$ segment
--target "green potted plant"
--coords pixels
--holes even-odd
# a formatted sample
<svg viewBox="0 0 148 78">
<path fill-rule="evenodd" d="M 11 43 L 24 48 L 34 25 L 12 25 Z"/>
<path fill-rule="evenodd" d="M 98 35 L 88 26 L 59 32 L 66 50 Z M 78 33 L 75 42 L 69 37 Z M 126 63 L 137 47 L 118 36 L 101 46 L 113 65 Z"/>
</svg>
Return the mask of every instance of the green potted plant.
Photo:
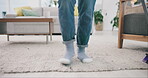
<svg viewBox="0 0 148 78">
<path fill-rule="evenodd" d="M 55 6 L 57 6 L 58 2 L 58 0 L 53 0 Z"/>
<path fill-rule="evenodd" d="M 103 29 L 103 19 L 102 10 L 98 10 L 100 11 L 95 11 L 94 13 L 94 17 L 95 27 L 96 31 L 102 31 Z"/>
<path fill-rule="evenodd" d="M 111 21 L 112 27 L 112 32 L 116 26 L 117 29 L 118 28 L 119 22 L 119 16 L 117 14 Z"/>
<path fill-rule="evenodd" d="M 112 24 L 112 32 L 116 26 L 116 28 L 118 28 L 119 22 L 119 2 L 117 2 L 116 5 L 118 5 L 118 10 L 117 8 L 116 16 L 112 19 L 110 23 Z"/>
</svg>

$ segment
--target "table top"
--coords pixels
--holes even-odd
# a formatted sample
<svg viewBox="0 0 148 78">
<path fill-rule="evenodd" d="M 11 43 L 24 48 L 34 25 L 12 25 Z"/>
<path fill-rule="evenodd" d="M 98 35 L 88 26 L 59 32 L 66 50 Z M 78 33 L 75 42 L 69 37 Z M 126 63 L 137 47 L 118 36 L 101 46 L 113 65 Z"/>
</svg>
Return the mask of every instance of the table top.
<svg viewBox="0 0 148 78">
<path fill-rule="evenodd" d="M 54 22 L 53 18 L 0 18 L 0 22 Z"/>
</svg>

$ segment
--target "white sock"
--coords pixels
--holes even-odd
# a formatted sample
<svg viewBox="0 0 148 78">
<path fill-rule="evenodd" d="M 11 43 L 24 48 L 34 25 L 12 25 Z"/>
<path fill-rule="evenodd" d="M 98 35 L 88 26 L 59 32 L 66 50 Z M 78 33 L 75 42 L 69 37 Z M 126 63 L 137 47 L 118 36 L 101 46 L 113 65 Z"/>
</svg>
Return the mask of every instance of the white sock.
<svg viewBox="0 0 148 78">
<path fill-rule="evenodd" d="M 78 59 L 79 59 L 83 62 L 91 62 L 92 60 L 92 58 L 89 58 L 85 53 L 85 47 L 78 47 Z"/>
<path fill-rule="evenodd" d="M 65 44 L 66 48 L 66 53 L 64 57 L 65 58 L 71 60 L 74 55 L 74 46 L 73 42 L 71 43 L 67 43 Z"/>
<path fill-rule="evenodd" d="M 62 64 L 70 64 L 73 56 L 74 56 L 74 46 L 73 42 L 69 43 L 65 43 L 66 48 L 66 52 L 64 58 L 61 58 L 60 61 Z"/>
</svg>

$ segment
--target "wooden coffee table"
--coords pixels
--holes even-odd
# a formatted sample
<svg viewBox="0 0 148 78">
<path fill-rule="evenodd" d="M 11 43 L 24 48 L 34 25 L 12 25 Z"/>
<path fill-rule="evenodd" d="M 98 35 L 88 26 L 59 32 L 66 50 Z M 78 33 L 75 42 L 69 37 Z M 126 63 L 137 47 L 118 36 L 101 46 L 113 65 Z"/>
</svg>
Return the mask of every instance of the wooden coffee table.
<svg viewBox="0 0 148 78">
<path fill-rule="evenodd" d="M 7 39 L 9 42 L 9 36 L 12 35 L 46 35 L 46 43 L 48 43 L 48 35 L 50 35 L 50 40 L 52 41 L 53 25 L 54 21 L 53 18 L 0 18 L 0 22 L 49 22 L 49 32 L 47 33 L 42 34 L 44 33 L 29 33 L 25 34 L 27 33 L 21 34 L 23 33 L 19 34 L 18 33 L 16 34 L 10 34 L 4 33 L 4 35 L 7 35 Z"/>
</svg>

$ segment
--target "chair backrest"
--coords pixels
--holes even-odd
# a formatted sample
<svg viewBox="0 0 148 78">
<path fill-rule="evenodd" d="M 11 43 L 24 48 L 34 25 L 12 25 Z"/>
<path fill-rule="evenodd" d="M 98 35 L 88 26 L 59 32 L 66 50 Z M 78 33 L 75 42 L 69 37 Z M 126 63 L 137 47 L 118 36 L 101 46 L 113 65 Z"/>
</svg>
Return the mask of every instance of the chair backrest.
<svg viewBox="0 0 148 78">
<path fill-rule="evenodd" d="M 146 3 L 146 0 L 141 0 L 142 4 L 146 17 L 146 20 L 148 24 L 148 7 Z"/>
</svg>

